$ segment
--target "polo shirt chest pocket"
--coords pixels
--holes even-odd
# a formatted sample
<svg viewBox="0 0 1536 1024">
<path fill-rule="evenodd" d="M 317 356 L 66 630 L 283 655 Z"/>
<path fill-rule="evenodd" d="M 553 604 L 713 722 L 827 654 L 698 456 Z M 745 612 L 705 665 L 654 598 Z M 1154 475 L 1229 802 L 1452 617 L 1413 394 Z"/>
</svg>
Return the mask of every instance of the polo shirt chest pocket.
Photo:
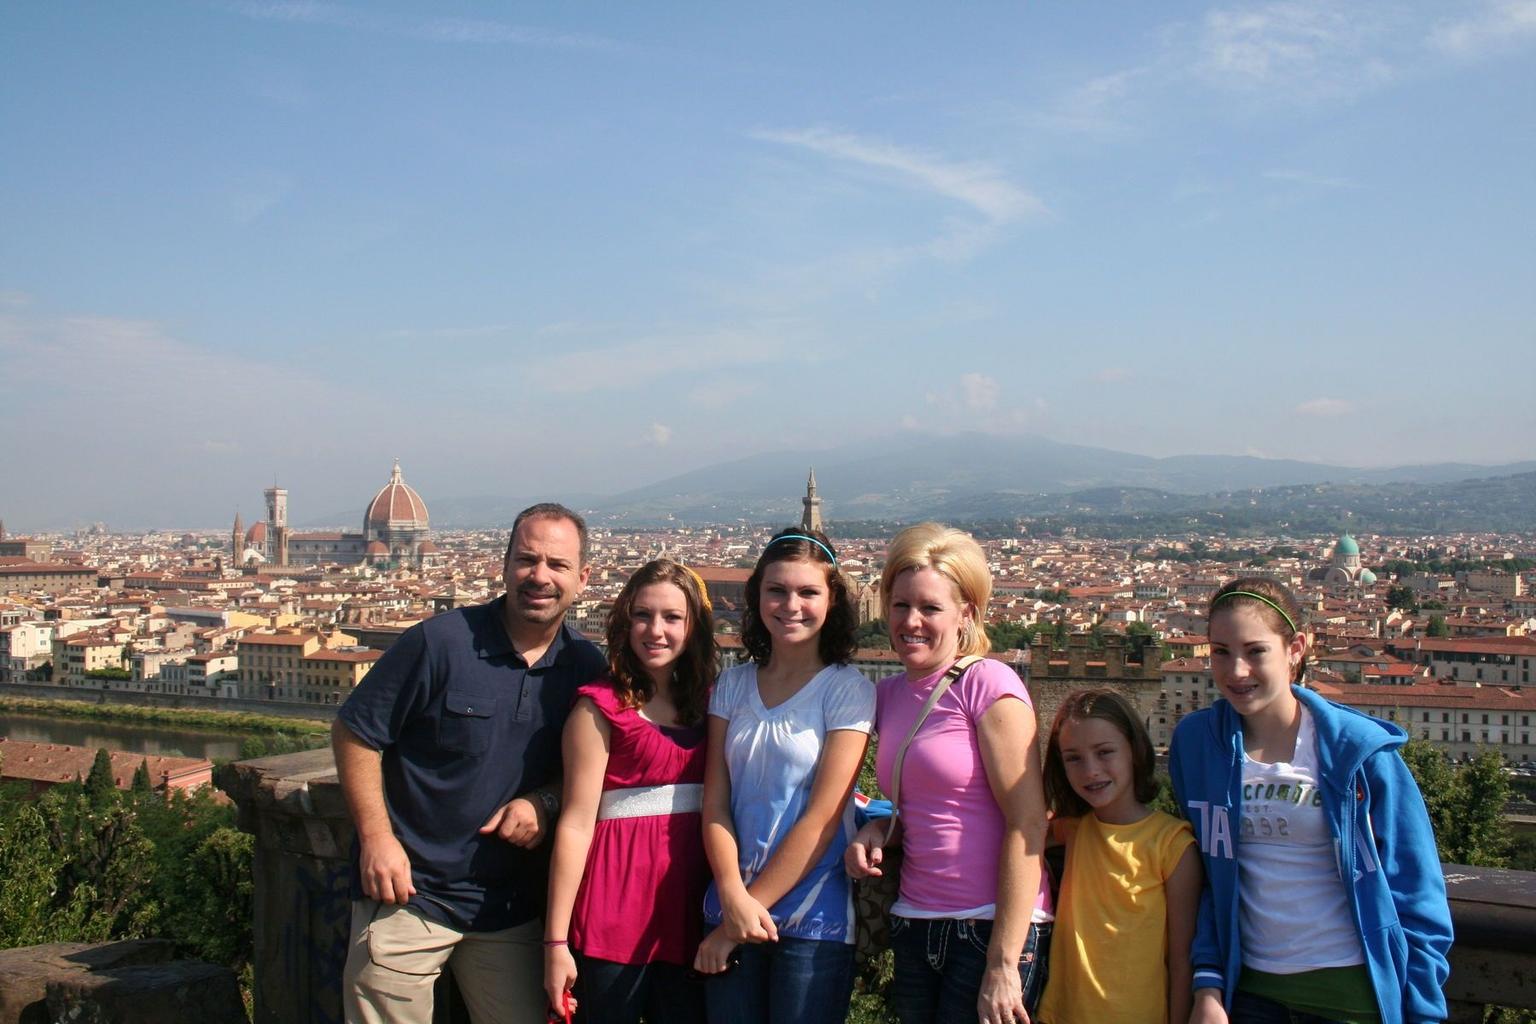
<svg viewBox="0 0 1536 1024">
<path fill-rule="evenodd" d="M 497 705 L 497 696 L 461 690 L 449 690 L 445 693 L 443 712 L 438 723 L 438 742 L 441 748 L 450 752 L 467 755 L 483 754 L 489 747 L 494 726 L 494 717 Z"/>
</svg>

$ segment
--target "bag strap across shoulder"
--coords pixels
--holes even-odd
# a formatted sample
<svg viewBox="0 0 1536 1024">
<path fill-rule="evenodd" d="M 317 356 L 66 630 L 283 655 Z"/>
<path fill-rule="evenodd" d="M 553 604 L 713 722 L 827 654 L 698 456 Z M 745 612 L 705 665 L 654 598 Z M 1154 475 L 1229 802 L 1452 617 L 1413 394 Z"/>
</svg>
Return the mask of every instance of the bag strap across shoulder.
<svg viewBox="0 0 1536 1024">
<path fill-rule="evenodd" d="M 891 790 L 890 795 L 893 811 L 885 833 L 888 839 L 899 812 L 899 795 L 904 759 L 909 745 L 936 705 L 938 701 L 956 680 L 972 665 L 984 659 L 976 655 L 968 655 L 957 660 L 936 684 L 899 747 L 893 761 Z"/>
</svg>

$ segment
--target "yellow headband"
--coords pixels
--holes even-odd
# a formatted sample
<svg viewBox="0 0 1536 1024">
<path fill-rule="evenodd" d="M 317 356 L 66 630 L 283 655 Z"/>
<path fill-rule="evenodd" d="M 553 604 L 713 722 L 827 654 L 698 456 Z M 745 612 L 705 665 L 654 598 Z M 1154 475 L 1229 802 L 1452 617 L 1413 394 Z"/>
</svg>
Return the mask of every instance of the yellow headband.
<svg viewBox="0 0 1536 1024">
<path fill-rule="evenodd" d="M 679 567 L 692 579 L 698 590 L 699 597 L 704 610 L 712 613 L 712 605 L 706 584 L 696 571 L 690 567 L 679 563 Z"/>
</svg>

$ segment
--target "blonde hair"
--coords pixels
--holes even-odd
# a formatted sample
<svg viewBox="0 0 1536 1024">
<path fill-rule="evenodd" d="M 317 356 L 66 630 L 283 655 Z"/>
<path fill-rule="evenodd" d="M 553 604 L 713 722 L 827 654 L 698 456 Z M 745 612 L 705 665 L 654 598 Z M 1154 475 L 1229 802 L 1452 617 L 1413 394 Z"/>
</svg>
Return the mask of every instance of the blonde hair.
<svg viewBox="0 0 1536 1024">
<path fill-rule="evenodd" d="M 968 533 L 933 522 L 926 522 L 905 529 L 893 539 L 888 548 L 880 582 L 881 613 L 889 620 L 892 589 L 898 576 L 910 570 L 931 568 L 953 582 L 962 602 L 970 607 L 972 627 L 960 631 L 957 654 L 961 656 L 986 654 L 992 647 L 982 621 L 990 599 L 992 580 L 985 556 L 979 544 Z"/>
</svg>

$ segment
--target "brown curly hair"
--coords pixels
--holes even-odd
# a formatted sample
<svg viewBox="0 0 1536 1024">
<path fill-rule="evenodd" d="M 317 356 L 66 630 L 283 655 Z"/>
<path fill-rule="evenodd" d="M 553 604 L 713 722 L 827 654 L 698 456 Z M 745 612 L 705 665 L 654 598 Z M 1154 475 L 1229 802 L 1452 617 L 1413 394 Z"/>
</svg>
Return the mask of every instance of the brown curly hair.
<svg viewBox="0 0 1536 1024">
<path fill-rule="evenodd" d="M 828 585 L 829 601 L 827 616 L 818 637 L 818 656 L 824 664 L 848 663 L 857 651 L 857 615 L 847 582 L 833 560 L 831 543 L 821 531 L 806 531 L 794 527 L 778 532 L 765 546 L 745 587 L 745 602 L 741 620 L 741 639 L 747 653 L 759 667 L 767 664 L 772 654 L 772 639 L 760 616 L 760 593 L 767 566 L 780 561 L 804 561 L 823 567 Z M 812 537 L 816 543 L 806 540 L 799 537 Z"/>
<path fill-rule="evenodd" d="M 639 709 L 655 695 L 655 683 L 639 663 L 630 645 L 633 605 L 639 590 L 655 584 L 669 583 L 677 587 L 684 595 L 688 613 L 688 633 L 685 649 L 673 665 L 671 696 L 680 722 L 688 726 L 702 721 L 707 710 L 709 690 L 719 669 L 710 604 L 697 574 L 668 558 L 650 561 L 631 576 L 616 599 L 606 630 L 609 672 L 623 705 Z"/>
</svg>

